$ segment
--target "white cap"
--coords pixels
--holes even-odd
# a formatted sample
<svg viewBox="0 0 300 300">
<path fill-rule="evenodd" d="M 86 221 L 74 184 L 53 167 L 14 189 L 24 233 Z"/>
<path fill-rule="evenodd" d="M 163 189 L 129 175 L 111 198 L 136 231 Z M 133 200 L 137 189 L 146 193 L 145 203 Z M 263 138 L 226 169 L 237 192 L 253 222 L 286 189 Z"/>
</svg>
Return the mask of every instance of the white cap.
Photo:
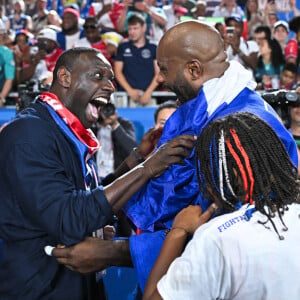
<svg viewBox="0 0 300 300">
<path fill-rule="evenodd" d="M 287 31 L 288 33 L 289 31 L 289 26 L 287 22 L 282 20 L 278 21 L 274 24 L 274 29 L 275 29 L 279 26 L 283 26 Z"/>
<path fill-rule="evenodd" d="M 41 30 L 37 36 L 37 39 L 41 38 L 45 38 L 51 40 L 55 42 L 57 42 L 56 35 L 56 31 L 50 28 L 45 28 Z"/>
</svg>

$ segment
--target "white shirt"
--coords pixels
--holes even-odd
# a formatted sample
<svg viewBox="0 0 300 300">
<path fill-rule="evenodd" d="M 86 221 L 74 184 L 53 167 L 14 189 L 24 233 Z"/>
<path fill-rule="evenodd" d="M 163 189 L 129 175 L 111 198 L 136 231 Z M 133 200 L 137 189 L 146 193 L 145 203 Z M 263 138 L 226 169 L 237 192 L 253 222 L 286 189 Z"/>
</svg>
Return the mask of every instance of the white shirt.
<svg viewBox="0 0 300 300">
<path fill-rule="evenodd" d="M 245 205 L 238 211 L 218 217 L 198 228 L 192 240 L 187 246 L 181 257 L 177 258 L 171 265 L 167 273 L 158 283 L 158 290 L 163 299 L 182 300 L 197 299 L 232 300 L 236 299 L 247 300 L 296 300 L 300 299 L 300 261 L 299 257 L 300 249 L 300 204 L 292 204 L 284 214 L 283 219 L 288 228 L 286 232 L 281 231 L 283 227 L 277 215 L 273 220 L 280 234 L 284 235 L 284 240 L 280 240 L 269 221 L 265 226 L 258 223 L 258 220 L 265 221 L 266 217 L 258 211 L 254 213 L 249 222 L 244 219 Z"/>
</svg>

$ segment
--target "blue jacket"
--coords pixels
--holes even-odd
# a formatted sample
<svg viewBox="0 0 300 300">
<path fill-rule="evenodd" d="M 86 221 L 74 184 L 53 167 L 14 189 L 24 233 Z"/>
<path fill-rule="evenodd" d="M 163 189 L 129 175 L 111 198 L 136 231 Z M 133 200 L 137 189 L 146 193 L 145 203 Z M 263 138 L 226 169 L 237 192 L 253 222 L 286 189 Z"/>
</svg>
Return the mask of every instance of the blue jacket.
<svg viewBox="0 0 300 300">
<path fill-rule="evenodd" d="M 48 111 L 41 103 L 37 102 L 20 113 L 0 134 L 0 193 L 1 197 L 0 206 L 0 236 L 3 240 L 3 259 L 0 268 L 0 299 L 101 299 L 96 288 L 95 274 L 84 276 L 72 271 L 57 263 L 54 257 L 46 256 L 43 249 L 47 245 L 54 246 L 58 244 L 71 245 L 81 241 L 95 230 L 107 224 L 112 216 L 112 211 L 100 186 L 89 191 L 85 191 L 82 168 L 73 146 L 53 120 Z"/>
</svg>

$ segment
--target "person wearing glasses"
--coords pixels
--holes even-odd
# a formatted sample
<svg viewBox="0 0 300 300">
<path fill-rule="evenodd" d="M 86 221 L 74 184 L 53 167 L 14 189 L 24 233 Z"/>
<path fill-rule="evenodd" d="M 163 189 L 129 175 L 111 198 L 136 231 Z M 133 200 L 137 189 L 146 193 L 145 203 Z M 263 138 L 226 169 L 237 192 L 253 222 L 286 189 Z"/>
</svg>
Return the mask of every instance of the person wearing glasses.
<svg viewBox="0 0 300 300">
<path fill-rule="evenodd" d="M 111 62 L 111 56 L 117 53 L 117 49 L 119 44 L 122 39 L 122 36 L 115 32 L 108 32 L 102 35 L 100 35 L 99 29 L 97 25 L 97 21 L 96 17 L 88 16 L 85 20 L 85 22 L 83 26 L 84 30 L 84 37 L 75 42 L 74 47 L 84 47 L 93 48 L 101 51 L 104 56 Z"/>
</svg>

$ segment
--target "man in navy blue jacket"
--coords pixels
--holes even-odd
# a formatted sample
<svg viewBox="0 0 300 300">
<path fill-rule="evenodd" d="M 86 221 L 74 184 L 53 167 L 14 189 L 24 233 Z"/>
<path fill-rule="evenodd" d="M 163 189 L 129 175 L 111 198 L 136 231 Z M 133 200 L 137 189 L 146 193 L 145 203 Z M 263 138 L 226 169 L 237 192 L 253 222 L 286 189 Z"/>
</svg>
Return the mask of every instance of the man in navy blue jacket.
<svg viewBox="0 0 300 300">
<path fill-rule="evenodd" d="M 99 145 L 97 140 L 89 128 L 98 120 L 100 108 L 108 102 L 113 91 L 113 72 L 109 63 L 98 50 L 83 48 L 76 48 L 64 52 L 57 62 L 50 91 L 41 94 L 38 99 L 27 108 L 18 114 L 14 120 L 4 127 L 0 134 L 1 151 L 0 156 L 0 237 L 3 241 L 3 258 L 0 268 L 0 299 L 105 299 L 100 279 L 97 283 L 95 273 L 85 276 L 59 265 L 54 257 L 47 256 L 43 248 L 48 245 L 73 245 L 92 235 L 97 236 L 103 227 L 109 223 L 113 216 L 135 192 L 153 176 L 160 175 L 171 163 L 179 163 L 189 152 L 193 145 L 194 137 L 186 135 L 165 144 L 157 154 L 114 182 L 104 189 L 96 183 L 98 178 L 93 156 Z M 126 265 L 132 265 L 127 242 L 118 241 L 116 249 L 122 255 Z M 128 168 L 137 163 L 132 154 L 125 162 Z M 108 254 L 115 250 L 105 248 Z"/>
</svg>

